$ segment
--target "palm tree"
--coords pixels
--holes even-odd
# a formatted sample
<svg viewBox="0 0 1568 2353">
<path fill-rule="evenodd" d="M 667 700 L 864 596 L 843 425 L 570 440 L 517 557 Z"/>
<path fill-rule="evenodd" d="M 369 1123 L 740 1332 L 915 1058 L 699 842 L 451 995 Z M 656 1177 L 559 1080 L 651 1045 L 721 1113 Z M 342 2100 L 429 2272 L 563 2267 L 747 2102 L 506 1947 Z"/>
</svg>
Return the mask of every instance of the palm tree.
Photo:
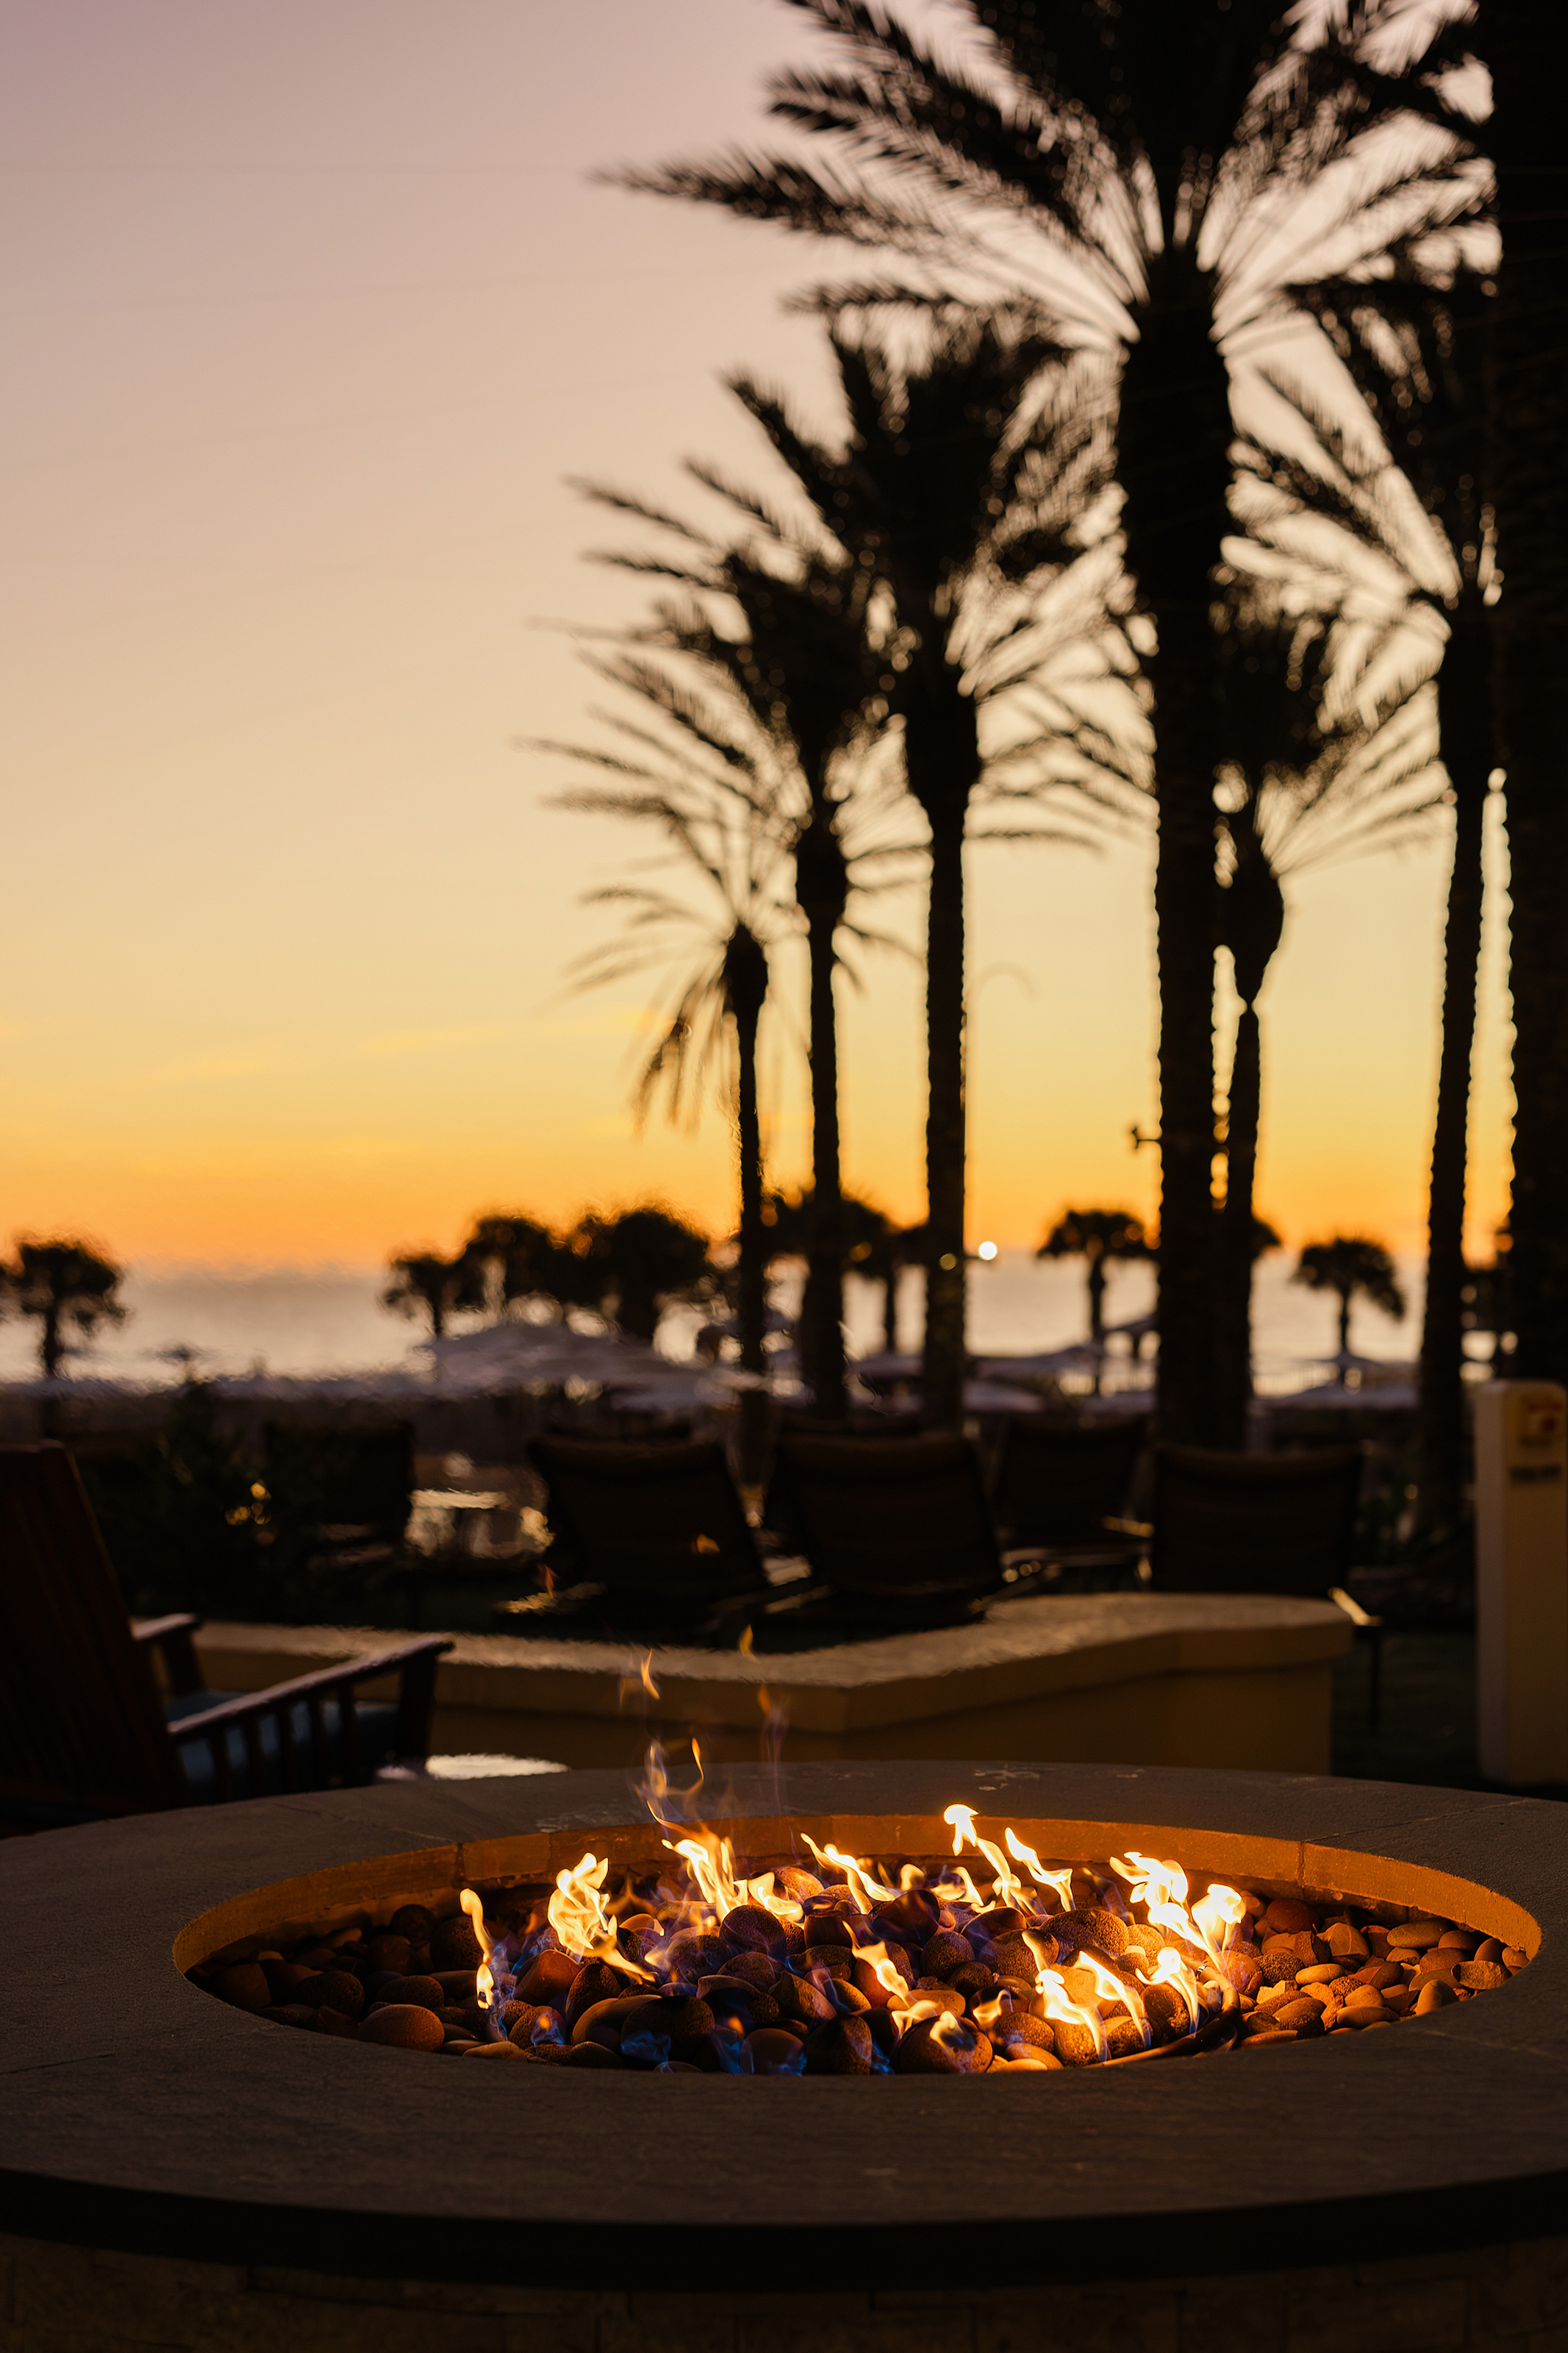
<svg viewBox="0 0 1568 2353">
<path fill-rule="evenodd" d="M 1328 1241 L 1305 1246 L 1290 1281 L 1315 1292 L 1332 1292 L 1339 1300 L 1339 1380 L 1344 1382 L 1348 1369 L 1350 1317 L 1354 1298 L 1362 1295 L 1394 1321 L 1402 1320 L 1407 1309 L 1389 1253 L 1383 1245 L 1368 1238 L 1337 1236 Z"/>
<path fill-rule="evenodd" d="M 1153 697 L 1160 839 L 1155 895 L 1162 1012 L 1161 1411 L 1167 1438 L 1204 1438 L 1211 1411 L 1214 1107 L 1211 798 L 1216 718 L 1207 609 L 1230 518 L 1230 371 L 1301 263 L 1282 198 L 1334 172 L 1312 226 L 1311 249 L 1344 263 L 1381 244 L 1429 198 L 1433 175 L 1458 149 L 1430 135 L 1417 153 L 1374 137 L 1421 95 L 1412 76 L 1379 75 L 1363 54 L 1384 13 L 1378 0 L 1349 0 L 1309 43 L 1279 0 L 1164 0 L 1163 6 L 1113 9 L 1101 0 L 957 0 L 952 11 L 980 39 L 972 72 L 945 64 L 900 21 L 868 0 L 796 0 L 840 50 L 842 69 L 781 73 L 772 83 L 773 112 L 794 127 L 837 143 L 835 168 L 820 174 L 792 155 L 622 174 L 624 185 L 710 203 L 819 237 L 843 237 L 975 285 L 1017 285 L 1035 259 L 1047 271 L 1051 305 L 1115 370 L 1122 531 L 1147 627 L 1143 669 Z"/>
<path fill-rule="evenodd" d="M 1090 1345 L 1096 1353 L 1095 1391 L 1100 1387 L 1100 1361 L 1104 1350 L 1104 1298 L 1110 1268 L 1114 1264 L 1148 1261 L 1155 1255 L 1141 1220 L 1126 1209 L 1067 1208 L 1052 1227 L 1036 1255 L 1037 1260 L 1083 1258 L 1087 1264 Z"/>
<path fill-rule="evenodd" d="M 642 502 L 592 486 L 590 496 L 674 534 L 681 554 L 674 561 L 616 555 L 609 561 L 673 579 L 694 595 L 689 610 L 667 605 L 637 639 L 687 661 L 731 710 L 702 713 L 702 750 L 732 759 L 735 704 L 763 745 L 774 782 L 774 808 L 794 871 L 795 901 L 805 927 L 809 967 L 808 1056 L 811 1086 L 814 1225 L 800 1323 L 801 1367 L 824 1419 L 841 1419 L 845 1409 L 842 1275 L 843 1228 L 836 978 L 847 940 L 872 937 L 850 919 L 851 897 L 903 859 L 902 848 L 880 835 L 886 798 L 869 787 L 877 753 L 889 737 L 887 649 L 878 642 L 873 571 L 822 533 L 805 541 L 763 500 L 701 464 L 690 463 L 691 475 L 738 512 L 748 533 L 745 545 L 729 546 Z M 713 606 L 739 608 L 743 631 L 733 636 L 715 617 Z M 608 673 L 645 691 L 647 674 L 622 664 Z"/>
<path fill-rule="evenodd" d="M 854 339 L 837 326 L 829 336 L 849 417 L 848 446 L 836 452 L 810 439 L 774 398 L 742 380 L 735 387 L 811 502 L 818 526 L 886 587 L 899 638 L 889 652 L 888 699 L 902 723 L 905 778 L 931 837 L 927 938 L 927 1181 L 930 1246 L 923 1374 L 925 1416 L 937 1427 L 961 1420 L 964 1356 L 964 843 L 982 787 L 1005 804 L 1040 794 L 1094 765 L 1081 710 L 1037 671 L 1052 628 L 1079 642 L 1101 619 L 1106 586 L 1103 555 L 1074 535 L 1074 524 L 1103 471 L 1094 426 L 1069 399 L 1042 406 L 1039 378 L 1062 354 L 1037 312 L 1005 309 L 978 314 L 937 309 L 924 349 L 912 359 L 868 332 Z M 1032 681 L 1041 707 L 998 741 L 983 742 L 982 712 Z M 993 823 L 987 838 L 1084 840 L 1081 831 Z M 1040 597 L 1048 574 L 1056 603 Z"/>
<path fill-rule="evenodd" d="M 1542 686 L 1556 675 L 1568 632 L 1568 588 L 1562 560 L 1568 539 L 1568 382 L 1560 328 L 1568 299 L 1568 251 L 1562 227 L 1561 102 L 1568 56 L 1568 21 L 1558 8 L 1483 0 L 1477 43 L 1490 70 L 1494 110 L 1484 138 L 1498 175 L 1502 255 L 1489 326 L 1488 483 L 1496 503 L 1499 564 L 1507 584 L 1500 612 L 1499 719 L 1504 744 L 1510 860 L 1513 1071 L 1516 1096 L 1510 1256 L 1517 1309 L 1517 1373 L 1527 1378 L 1568 1379 L 1568 803 L 1559 699 Z"/>
<path fill-rule="evenodd" d="M 1412 675 L 1388 657 L 1405 616 L 1356 638 L 1346 655 L 1343 631 L 1329 631 L 1319 616 L 1291 619 L 1273 596 L 1236 588 L 1221 645 L 1221 722 L 1226 759 L 1218 789 L 1220 869 L 1216 937 L 1230 952 L 1233 984 L 1240 1005 L 1226 1113 L 1226 1187 L 1220 1219 L 1215 1366 L 1215 1434 L 1225 1445 L 1242 1446 L 1251 1390 L 1250 1300 L 1258 1250 L 1254 1196 L 1261 1100 L 1261 1032 L 1258 1001 L 1288 914 L 1283 882 L 1314 863 L 1396 845 L 1433 821 L 1447 798 L 1426 699 L 1414 702 Z M 1388 678 L 1380 699 L 1370 681 Z"/>
<path fill-rule="evenodd" d="M 706 1236 L 666 1205 L 655 1201 L 611 1216 L 586 1212 L 562 1245 L 578 1264 L 574 1287 L 583 1303 L 593 1303 L 631 1338 L 652 1344 L 664 1309 L 673 1302 L 710 1298 L 717 1285 Z"/>
<path fill-rule="evenodd" d="M 1296 290 L 1331 343 L 1381 438 L 1379 448 L 1275 368 L 1268 377 L 1313 431 L 1321 468 L 1309 469 L 1249 449 L 1249 467 L 1304 513 L 1329 520 L 1360 540 L 1380 565 L 1394 565 L 1414 611 L 1426 617 L 1435 646 L 1438 747 L 1454 813 L 1454 841 L 1447 906 L 1437 1096 L 1433 1135 L 1418 1420 L 1417 1527 L 1432 1535 L 1454 1525 L 1461 1509 L 1460 1467 L 1464 1457 L 1463 1303 L 1468 1124 L 1482 918 L 1484 812 L 1499 754 L 1491 698 L 1496 574 L 1485 443 L 1485 337 L 1494 280 L 1460 237 L 1396 242 L 1386 271 Z M 1390 457 L 1415 492 L 1419 512 L 1389 483 Z"/>
<path fill-rule="evenodd" d="M 128 1312 L 117 1295 L 124 1271 L 92 1243 L 79 1238 L 18 1237 L 16 1242 L 16 1262 L 4 1271 L 5 1287 L 23 1314 L 38 1321 L 40 1366 L 46 1380 L 57 1380 L 69 1348 L 65 1333 L 72 1330 L 83 1343 L 89 1341 L 100 1324 L 122 1323 Z"/>
<path fill-rule="evenodd" d="M 444 1339 L 448 1317 L 455 1313 L 481 1311 L 487 1304 L 483 1266 L 465 1249 L 450 1261 L 434 1252 L 405 1252 L 389 1260 L 389 1270 L 394 1279 L 382 1294 L 382 1305 L 407 1316 L 427 1315 L 433 1340 Z"/>
<path fill-rule="evenodd" d="M 923 1229 L 901 1232 L 879 1208 L 852 1194 L 841 1194 L 838 1206 L 841 1242 L 838 1283 L 849 1273 L 883 1285 L 884 1345 L 890 1353 L 896 1348 L 896 1294 L 898 1277 L 903 1266 L 925 1262 Z M 822 1232 L 811 1188 L 805 1187 L 794 1197 L 775 1195 L 763 1211 L 769 1229 L 770 1262 L 793 1258 L 808 1261 Z"/>
<path fill-rule="evenodd" d="M 769 987 L 768 945 L 788 916 L 780 889 L 781 853 L 770 779 L 741 754 L 735 754 L 742 783 L 715 785 L 691 765 L 684 747 L 692 714 L 650 676 L 639 690 L 664 728 L 645 737 L 651 757 L 639 767 L 581 749 L 574 755 L 647 780 L 623 787 L 584 787 L 558 796 L 557 807 L 629 818 L 658 828 L 687 877 L 700 886 L 701 904 L 647 883 L 622 883 L 588 892 L 584 903 L 615 907 L 626 919 L 617 936 L 576 963 L 578 985 L 596 987 L 677 957 L 678 982 L 650 1053 L 642 1060 L 633 1096 L 640 1118 L 662 1092 L 671 1121 L 700 1115 L 703 1082 L 716 1071 L 734 1114 L 739 1182 L 738 1314 L 742 1367 L 763 1396 L 766 1300 L 763 1176 L 758 1082 L 758 1035 Z M 763 1424 L 760 1406 L 742 1408 L 746 1430 L 742 1474 L 750 1484 L 759 1476 Z"/>
<path fill-rule="evenodd" d="M 580 1261 L 551 1229 L 523 1211 L 490 1211 L 476 1219 L 461 1254 L 479 1268 L 485 1305 L 505 1311 L 520 1302 L 547 1303 L 559 1312 L 571 1305 L 592 1303 L 582 1292 Z"/>
</svg>

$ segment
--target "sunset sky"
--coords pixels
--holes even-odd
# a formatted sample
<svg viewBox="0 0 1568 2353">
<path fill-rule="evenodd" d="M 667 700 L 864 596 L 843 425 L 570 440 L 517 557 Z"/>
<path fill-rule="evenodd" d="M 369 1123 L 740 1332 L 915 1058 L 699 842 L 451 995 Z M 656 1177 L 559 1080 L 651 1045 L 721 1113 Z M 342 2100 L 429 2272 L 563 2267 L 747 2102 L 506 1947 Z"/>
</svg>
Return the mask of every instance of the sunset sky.
<svg viewBox="0 0 1568 2353">
<path fill-rule="evenodd" d="M 619 535 L 564 484 L 586 473 L 703 511 L 678 470 L 689 452 L 759 474 L 756 443 L 717 377 L 738 363 L 786 385 L 825 431 L 834 423 L 817 330 L 779 308 L 821 258 L 770 232 L 594 185 L 595 167 L 709 151 L 757 132 L 762 70 L 802 53 L 800 19 L 769 1 L 273 0 L 263 9 L 187 0 L 55 0 L 12 13 L 0 89 L 5 311 L 6 916 L 0 953 L 0 1230 L 85 1229 L 138 1264 L 372 1265 L 395 1245 L 457 1243 L 474 1210 L 515 1203 L 549 1218 L 660 1192 L 718 1228 L 732 1214 L 725 1124 L 633 1131 L 627 1068 L 647 1010 L 636 986 L 572 997 L 563 974 L 607 928 L 578 898 L 637 853 L 610 825 L 544 807 L 569 771 L 517 739 L 587 733 L 595 692 L 552 620 L 605 627 L 640 611 L 643 587 L 582 560 Z M 1102 852 L 979 850 L 972 860 L 973 1238 L 1026 1244 L 1068 1198 L 1154 1206 L 1153 1155 L 1131 1155 L 1127 1130 L 1156 1124 L 1150 845 L 1131 840 Z M 1260 1207 L 1289 1238 L 1361 1228 L 1413 1249 L 1424 1217 L 1447 840 L 1303 877 L 1267 997 Z M 909 962 L 883 956 L 846 997 L 846 1141 L 850 1181 L 906 1219 L 921 1213 L 921 978 Z M 1495 822 L 1471 1190 L 1477 1247 L 1506 1202 L 1505 862 Z M 792 1015 L 780 1023 L 767 1071 L 773 1174 L 797 1179 L 808 1145 Z"/>
</svg>

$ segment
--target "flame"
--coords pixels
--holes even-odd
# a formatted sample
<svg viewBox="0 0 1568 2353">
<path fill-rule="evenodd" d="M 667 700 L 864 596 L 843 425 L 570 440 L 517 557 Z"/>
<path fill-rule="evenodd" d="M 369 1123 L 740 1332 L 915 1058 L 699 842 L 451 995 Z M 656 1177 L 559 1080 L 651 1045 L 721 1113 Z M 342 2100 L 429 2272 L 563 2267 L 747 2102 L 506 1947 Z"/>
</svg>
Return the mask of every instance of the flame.
<svg viewBox="0 0 1568 2353">
<path fill-rule="evenodd" d="M 1002 1849 L 990 1841 L 981 1838 L 975 1831 L 973 1810 L 955 1804 L 945 1811 L 943 1820 L 954 1826 L 954 1854 L 959 1854 L 965 1840 L 988 1861 L 996 1875 L 990 1902 L 1013 1907 L 1025 1892 L 1023 1883 L 1013 1871 Z M 961 1867 L 959 1873 L 976 1912 L 990 1908 L 989 1903 L 976 1894 L 967 1871 Z"/>
<path fill-rule="evenodd" d="M 629 1665 L 620 1677 L 618 1690 L 618 1704 L 624 1706 L 626 1698 L 640 1689 L 656 1700 L 660 1696 L 659 1689 L 651 1672 L 653 1653 L 650 1650 L 641 1657 L 635 1672 Z"/>
<path fill-rule="evenodd" d="M 1058 1871 L 1049 1870 L 1042 1864 L 1037 1852 L 1019 1840 L 1010 1826 L 1005 1832 L 1005 1843 L 1010 1853 L 1016 1859 L 1023 1862 L 1038 1885 L 1051 1887 L 1057 1894 L 1060 1909 L 1066 1913 L 1073 1909 L 1071 1887 L 1072 1869 L 1070 1865 Z"/>
<path fill-rule="evenodd" d="M 945 1823 L 954 1827 L 953 1853 L 955 1857 L 962 1855 L 966 1839 L 973 1839 L 974 1810 L 970 1807 L 954 1803 L 946 1809 L 942 1818 Z"/>
<path fill-rule="evenodd" d="M 647 1754 L 643 1777 L 634 1785 L 654 1820 L 668 1829 L 684 1823 L 689 1818 L 686 1810 L 701 1788 L 704 1778 L 696 1737 L 689 1742 L 697 1767 L 697 1779 L 685 1789 L 677 1788 L 669 1779 L 666 1752 L 658 1740 L 650 1742 Z"/>
<path fill-rule="evenodd" d="M 1181 1994 L 1187 2010 L 1190 2031 L 1195 2031 L 1199 2023 L 1200 2001 L 1196 1980 L 1173 1947 L 1167 1946 L 1160 1949 L 1152 1974 L 1138 1973 L 1146 1985 L 1173 1985 Z"/>
<path fill-rule="evenodd" d="M 884 1940 L 857 1947 L 856 1959 L 868 1963 L 889 1999 L 889 2008 L 905 2008 L 909 2007 L 910 1989 L 907 1982 L 889 1955 Z"/>
<path fill-rule="evenodd" d="M 548 1900 L 548 1918 L 562 1947 L 571 1958 L 603 1960 L 626 1976 L 651 1980 L 653 1972 L 624 1955 L 617 1942 L 616 1923 L 604 1904 L 602 1893 L 608 1869 L 608 1858 L 595 1858 L 590 1851 L 574 1869 L 564 1869 L 557 1875 L 556 1893 Z"/>
<path fill-rule="evenodd" d="M 1077 1966 L 1087 1968 L 1093 1976 L 1099 1997 L 1118 2002 L 1140 2029 L 1145 2047 L 1152 2042 L 1152 2031 L 1143 2001 L 1136 1988 L 1120 1978 L 1086 1952 L 1079 1954 Z"/>
<path fill-rule="evenodd" d="M 844 1871 L 850 1893 L 859 1911 L 869 1914 L 877 1903 L 895 1900 L 898 1891 L 874 1876 L 868 1864 L 844 1854 L 831 1842 L 825 1848 L 817 1846 L 808 1834 L 805 1834 L 805 1841 L 817 1861 Z"/>
<path fill-rule="evenodd" d="M 485 1924 L 481 1899 L 472 1888 L 463 1888 L 459 1898 L 461 1908 L 470 1920 L 484 1957 L 476 1973 L 476 1999 L 479 2008 L 489 2010 L 496 1981 L 490 1965 L 495 1947 Z"/>
<path fill-rule="evenodd" d="M 1223 1968 L 1223 1957 L 1233 1946 L 1240 1921 L 1246 1916 L 1246 1904 L 1238 1892 L 1222 1883 L 1211 1883 L 1205 1896 L 1191 1906 L 1191 1916 L 1216 1968 Z"/>
</svg>

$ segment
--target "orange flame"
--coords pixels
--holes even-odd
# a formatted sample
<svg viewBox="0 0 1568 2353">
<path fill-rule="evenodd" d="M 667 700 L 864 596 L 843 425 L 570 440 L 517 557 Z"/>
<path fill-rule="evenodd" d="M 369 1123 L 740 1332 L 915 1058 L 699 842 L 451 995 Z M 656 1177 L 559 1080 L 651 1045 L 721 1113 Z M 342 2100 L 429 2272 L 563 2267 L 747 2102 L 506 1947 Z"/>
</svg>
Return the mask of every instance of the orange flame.
<svg viewBox="0 0 1568 2353">
<path fill-rule="evenodd" d="M 1173 1985 L 1181 1994 L 1187 2010 L 1190 2031 L 1195 2031 L 1199 2023 L 1200 2000 L 1196 1979 L 1173 1947 L 1162 1947 L 1157 1957 L 1154 1970 L 1151 1975 L 1139 1974 L 1144 1983 L 1151 1985 Z"/>
<path fill-rule="evenodd" d="M 651 1980 L 653 1972 L 625 1956 L 617 1944 L 616 1924 L 604 1903 L 602 1893 L 608 1869 L 608 1858 L 595 1858 L 590 1851 L 574 1869 L 564 1869 L 557 1875 L 556 1893 L 550 1898 L 547 1909 L 549 1921 L 563 1950 L 573 1958 L 602 1960 L 627 1976 Z"/>
<path fill-rule="evenodd" d="M 461 1908 L 470 1920 L 484 1957 L 476 1973 L 476 1998 L 479 2009 L 487 2010 L 490 2007 L 495 1981 L 489 1962 L 495 1947 L 485 1924 L 481 1899 L 472 1888 L 464 1888 L 459 1898 Z"/>
<path fill-rule="evenodd" d="M 1087 1968 L 1093 1976 L 1099 1997 L 1120 2003 L 1141 2031 L 1145 2048 L 1152 2042 L 1152 2032 L 1143 2001 L 1136 1988 L 1127 1983 L 1086 1952 L 1079 1955 L 1077 1966 Z"/>
<path fill-rule="evenodd" d="M 1072 1870 L 1070 1865 L 1058 1871 L 1051 1871 L 1042 1864 L 1037 1852 L 1018 1840 L 1010 1826 L 1005 1832 L 1005 1842 L 1010 1854 L 1024 1862 L 1037 1884 L 1050 1887 L 1056 1892 L 1061 1911 L 1068 1912 L 1073 1908 L 1071 1887 Z"/>
</svg>

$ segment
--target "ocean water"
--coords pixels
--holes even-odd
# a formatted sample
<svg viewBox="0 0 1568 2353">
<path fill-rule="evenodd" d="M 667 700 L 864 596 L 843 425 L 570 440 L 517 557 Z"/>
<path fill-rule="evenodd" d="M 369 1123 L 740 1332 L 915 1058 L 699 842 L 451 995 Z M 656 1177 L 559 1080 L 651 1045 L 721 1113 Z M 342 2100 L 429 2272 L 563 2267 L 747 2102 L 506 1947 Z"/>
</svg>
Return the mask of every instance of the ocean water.
<svg viewBox="0 0 1568 2353">
<path fill-rule="evenodd" d="M 252 1274 L 196 1270 L 129 1274 L 122 1290 L 128 1320 L 101 1333 L 70 1362 L 75 1374 L 150 1382 L 167 1380 L 177 1371 L 176 1350 L 189 1350 L 196 1370 L 211 1375 L 277 1374 L 300 1376 L 418 1368 L 420 1328 L 380 1306 L 385 1276 L 377 1271 L 279 1269 Z M 1083 1269 L 1074 1262 L 1036 1261 L 1027 1250 L 1004 1250 L 994 1263 L 973 1266 L 970 1296 L 970 1344 L 979 1354 L 1028 1354 L 1063 1347 L 1087 1336 L 1088 1313 Z M 1337 1345 L 1335 1303 L 1290 1284 L 1293 1254 L 1283 1250 L 1260 1262 L 1256 1282 L 1254 1324 L 1257 1376 L 1262 1389 L 1293 1388 L 1320 1374 Z M 1398 1269 L 1409 1304 L 1400 1324 L 1359 1304 L 1352 1317 L 1352 1347 L 1367 1357 L 1406 1363 L 1417 1353 L 1423 1273 L 1419 1260 L 1404 1260 Z M 847 1304 L 851 1351 L 869 1354 L 882 1345 L 882 1291 L 851 1277 Z M 1110 1324 L 1144 1315 L 1154 1302 L 1152 1270 L 1135 1266 L 1113 1273 L 1107 1293 Z M 0 1378 L 26 1378 L 37 1369 L 37 1327 L 15 1317 L 0 1325 Z M 905 1277 L 898 1308 L 900 1345 L 919 1345 L 921 1278 L 912 1272 Z M 670 1316 L 659 1343 L 673 1356 L 688 1354 L 697 1317 Z M 780 1285 L 779 1303 L 788 1309 L 790 1286 Z"/>
</svg>

